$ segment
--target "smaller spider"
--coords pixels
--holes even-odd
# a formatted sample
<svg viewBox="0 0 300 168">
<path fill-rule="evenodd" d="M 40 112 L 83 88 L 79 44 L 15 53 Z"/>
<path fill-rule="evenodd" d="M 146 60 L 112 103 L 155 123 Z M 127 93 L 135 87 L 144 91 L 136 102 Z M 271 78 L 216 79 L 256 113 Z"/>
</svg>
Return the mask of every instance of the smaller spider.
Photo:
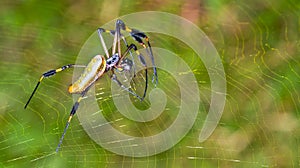
<svg viewBox="0 0 300 168">
<path fill-rule="evenodd" d="M 153 75 L 152 82 L 157 86 L 158 79 L 156 67 L 154 63 L 154 59 L 151 46 L 148 37 L 142 32 L 138 30 L 127 27 L 124 22 L 118 19 L 115 26 L 115 30 L 106 30 L 102 28 L 98 28 L 98 35 L 106 56 L 106 58 L 102 55 L 97 55 L 93 57 L 87 66 L 77 65 L 73 64 L 69 64 L 57 69 L 50 70 L 42 74 L 39 80 L 30 97 L 24 107 L 26 109 L 37 89 L 43 79 L 54 75 L 59 72 L 63 71 L 69 68 L 78 67 L 85 67 L 85 68 L 79 79 L 69 86 L 68 92 L 72 94 L 80 94 L 80 96 L 73 106 L 68 119 L 62 135 L 55 152 L 58 152 L 70 123 L 78 108 L 80 102 L 85 95 L 88 91 L 90 87 L 94 85 L 96 81 L 102 77 L 106 72 L 111 72 L 111 79 L 120 86 L 120 87 L 128 92 L 142 101 L 145 97 L 147 92 L 148 80 L 147 67 L 146 62 L 143 56 L 137 49 L 136 45 L 132 44 L 128 45 L 124 37 L 121 33 L 121 30 L 129 33 L 137 43 L 138 42 L 143 48 L 145 48 L 148 55 L 149 55 L 152 62 L 153 70 Z M 118 79 L 113 70 L 122 71 L 129 71 L 133 67 L 134 69 L 134 61 L 126 57 L 129 52 L 132 58 L 131 50 L 134 50 L 141 64 L 143 65 L 145 73 L 145 83 L 146 81 L 144 92 L 142 96 L 137 95 L 133 90 L 124 86 Z M 114 38 L 111 57 L 108 51 L 106 45 L 102 36 L 102 33 L 109 33 L 114 36 Z M 121 38 L 125 44 L 127 48 L 125 52 L 121 54 Z M 119 50 L 116 52 L 116 48 Z M 145 45 L 144 40 L 146 43 Z"/>
</svg>

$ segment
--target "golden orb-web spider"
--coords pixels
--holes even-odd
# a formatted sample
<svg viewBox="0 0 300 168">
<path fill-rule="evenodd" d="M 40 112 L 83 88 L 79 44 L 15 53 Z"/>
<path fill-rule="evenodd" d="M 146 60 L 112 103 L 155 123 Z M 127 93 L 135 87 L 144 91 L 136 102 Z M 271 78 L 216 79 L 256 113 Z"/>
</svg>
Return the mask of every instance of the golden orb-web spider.
<svg viewBox="0 0 300 168">
<path fill-rule="evenodd" d="M 143 47 L 146 51 L 152 62 L 153 70 L 153 76 L 152 81 L 156 86 L 158 81 L 158 77 L 151 46 L 148 37 L 142 32 L 136 29 L 132 29 L 126 26 L 123 21 L 118 19 L 115 26 L 115 30 L 106 30 L 102 28 L 97 29 L 101 44 L 104 50 L 105 54 L 107 58 L 102 55 L 98 55 L 94 56 L 85 68 L 79 79 L 69 86 L 68 92 L 72 94 L 80 94 L 80 96 L 73 106 L 68 119 L 62 135 L 60 139 L 57 147 L 55 152 L 58 152 L 70 123 L 72 118 L 75 114 L 78 108 L 80 102 L 87 92 L 91 86 L 93 86 L 97 80 L 107 72 L 112 72 L 111 77 L 112 81 L 118 84 L 121 88 L 125 90 L 142 101 L 145 97 L 147 92 L 148 80 L 147 67 L 146 62 L 143 56 L 137 49 L 136 45 L 132 44 L 128 45 L 124 37 L 121 33 L 121 30 L 129 33 L 131 37 Z M 139 96 L 131 89 L 124 86 L 117 78 L 114 72 L 115 69 L 119 71 L 128 70 L 132 65 L 129 65 L 128 61 L 134 66 L 134 62 L 127 58 L 125 58 L 129 52 L 131 56 L 131 52 L 132 48 L 137 55 L 139 60 L 143 66 L 145 71 L 145 82 L 146 82 L 144 91 L 143 96 Z M 37 89 L 42 80 L 66 69 L 75 67 L 79 67 L 82 65 L 69 64 L 57 69 L 50 70 L 42 74 L 39 80 L 30 97 L 24 107 L 25 110 Z M 112 56 L 110 56 L 103 38 L 101 33 L 109 33 L 114 36 L 112 51 Z M 122 55 L 121 50 L 121 38 L 127 47 L 126 51 Z"/>
</svg>

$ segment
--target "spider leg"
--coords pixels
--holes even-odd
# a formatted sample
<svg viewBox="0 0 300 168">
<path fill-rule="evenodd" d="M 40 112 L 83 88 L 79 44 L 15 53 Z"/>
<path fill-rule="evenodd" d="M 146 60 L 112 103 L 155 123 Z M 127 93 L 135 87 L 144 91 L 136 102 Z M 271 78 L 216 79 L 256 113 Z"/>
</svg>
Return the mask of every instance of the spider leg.
<svg viewBox="0 0 300 168">
<path fill-rule="evenodd" d="M 78 67 L 86 67 L 83 65 L 77 65 L 73 64 L 69 64 L 67 65 L 61 67 L 61 68 L 50 70 L 42 74 L 39 80 L 32 93 L 30 97 L 24 107 L 24 109 L 26 109 L 33 96 L 37 90 L 38 87 L 44 78 L 50 77 L 54 75 L 59 72 L 63 71 L 69 68 Z"/>
<path fill-rule="evenodd" d="M 89 89 L 91 87 L 87 87 L 89 88 L 85 88 L 87 89 L 83 91 L 80 96 L 77 100 L 73 106 L 68 119 L 64 129 L 64 132 L 63 132 L 58 144 L 56 150 L 56 152 L 58 152 L 60 147 L 62 143 L 67 130 L 73 117 L 75 114 L 79 106 L 79 104 L 82 99 L 85 95 Z"/>
<path fill-rule="evenodd" d="M 121 33 L 121 29 L 122 29 L 126 28 L 123 26 L 125 26 L 123 22 L 124 21 L 122 21 L 118 19 L 116 22 L 115 26 L 115 30 L 111 31 L 105 31 L 107 32 L 111 32 L 109 33 L 114 34 L 114 40 L 113 44 L 112 55 L 114 55 L 116 50 L 116 46 L 118 51 L 118 55 L 121 55 L 121 47 L 120 38 L 122 38 L 124 42 L 127 47 L 128 48 L 129 48 L 128 44 L 125 39 L 123 35 Z M 133 57 L 130 50 L 126 50 L 129 51 L 132 58 L 133 58 Z"/>
<path fill-rule="evenodd" d="M 148 84 L 148 74 L 146 62 L 142 54 L 138 52 L 140 51 L 136 50 L 136 46 L 133 44 L 135 46 L 134 49 L 138 56 L 139 60 L 144 67 L 145 69 L 145 79 L 146 77 L 145 82 L 145 87 L 143 97 L 143 99 L 146 95 Z"/>
<path fill-rule="evenodd" d="M 129 50 L 130 58 L 131 56 L 132 66 L 130 67 L 133 67 L 133 73 L 135 77 L 136 74 L 135 64 L 134 60 L 131 50 Z M 122 39 L 125 44 L 128 49 L 129 47 L 129 46 L 126 40 L 122 34 L 120 34 Z"/>
<path fill-rule="evenodd" d="M 103 32 L 110 33 L 112 34 L 112 32 L 116 32 L 118 33 L 114 33 L 114 39 L 113 44 L 112 55 L 114 55 L 116 51 L 116 46 L 118 42 L 118 46 L 120 46 L 119 40 L 120 34 L 120 29 L 117 23 L 116 24 L 115 29 L 116 27 L 116 29 L 112 31 L 105 30 L 104 28 L 99 28 L 97 29 L 99 38 L 100 38 L 101 43 L 104 49 L 108 59 L 110 57 L 107 49 L 103 38 L 102 35 Z M 117 52 L 120 54 L 120 51 Z"/>
<path fill-rule="evenodd" d="M 153 54 L 151 45 L 148 37 L 145 33 L 140 31 L 136 29 L 132 29 L 126 26 L 124 22 L 120 20 L 118 20 L 116 21 L 120 24 L 120 28 L 125 31 L 129 32 L 129 33 L 133 38 L 136 41 L 142 46 L 146 49 L 146 51 L 150 57 L 153 67 L 154 74 L 152 78 L 152 82 L 154 83 L 155 81 L 155 86 L 157 85 L 158 81 L 157 69 L 155 63 Z M 143 41 L 143 38 L 147 44 L 147 47 L 146 45 Z"/>
<path fill-rule="evenodd" d="M 98 28 L 98 34 L 101 42 L 106 54 L 109 57 L 108 51 L 104 42 L 102 35 L 102 33 L 107 33 L 113 36 L 115 36 L 116 30 L 107 30 L 103 28 Z M 129 51 L 130 56 L 133 62 L 133 73 L 135 77 L 136 72 L 135 68 L 135 64 L 133 56 L 131 51 Z M 122 34 L 123 33 L 120 33 L 120 37 L 123 41 L 127 48 L 129 47 L 129 46 L 125 38 Z"/>
<path fill-rule="evenodd" d="M 115 29 L 113 45 L 112 54 L 113 56 L 116 52 L 116 48 L 118 44 L 118 52 L 119 56 L 121 54 L 120 47 L 120 40 L 119 42 L 120 36 L 120 28 L 118 22 L 116 22 Z"/>
<path fill-rule="evenodd" d="M 105 52 L 107 58 L 111 57 L 110 56 L 108 51 L 104 40 L 102 34 L 104 32 L 106 32 L 106 30 L 102 28 L 98 28 L 97 30 L 99 38 L 100 38 L 100 41 Z"/>
<path fill-rule="evenodd" d="M 145 81 L 146 79 L 145 83 L 146 81 L 145 86 L 144 93 L 141 99 L 139 100 L 143 100 L 145 98 L 148 86 L 148 74 L 146 62 L 143 56 L 137 49 L 136 45 L 132 44 L 131 44 L 120 58 L 119 64 L 118 63 L 117 68 L 121 66 L 119 65 L 121 63 L 122 59 L 124 59 L 128 53 L 129 51 L 133 49 L 136 53 L 138 57 L 139 60 L 144 67 L 145 69 Z"/>
<path fill-rule="evenodd" d="M 116 75 L 116 74 L 113 73 L 111 77 L 112 81 L 113 81 L 117 84 L 120 86 L 118 87 L 120 87 L 128 92 L 139 99 L 141 101 L 143 101 L 144 97 L 145 96 L 141 97 L 138 95 L 132 90 L 128 87 L 124 86 L 118 79 Z"/>
</svg>

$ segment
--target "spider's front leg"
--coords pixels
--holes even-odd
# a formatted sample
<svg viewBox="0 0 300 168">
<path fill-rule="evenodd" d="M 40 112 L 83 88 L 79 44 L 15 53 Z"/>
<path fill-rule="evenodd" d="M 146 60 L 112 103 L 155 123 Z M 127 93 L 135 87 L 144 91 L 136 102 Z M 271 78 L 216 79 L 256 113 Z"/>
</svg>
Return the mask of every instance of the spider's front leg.
<svg viewBox="0 0 300 168">
<path fill-rule="evenodd" d="M 124 53 L 120 58 L 120 62 L 119 63 L 116 67 L 117 68 L 119 68 L 121 63 L 122 63 L 128 53 L 129 52 L 133 49 L 137 55 L 140 62 L 143 66 L 144 67 L 145 75 L 145 88 L 144 93 L 142 99 L 144 99 L 145 98 L 148 86 L 148 74 L 147 65 L 143 55 L 138 51 L 136 45 L 132 44 L 130 45 L 129 45 L 127 49 Z"/>
<path fill-rule="evenodd" d="M 150 57 L 152 63 L 154 74 L 152 78 L 152 79 L 153 84 L 155 80 L 155 86 L 157 85 L 158 81 L 157 69 L 155 63 L 153 54 L 151 45 L 148 37 L 145 33 L 140 31 L 136 29 L 132 29 L 125 25 L 125 23 L 121 20 L 117 20 L 117 24 L 119 24 L 120 28 L 125 31 L 129 32 L 130 34 L 133 38 L 136 41 L 142 46 L 146 49 L 146 51 Z M 146 45 L 143 41 L 143 38 L 147 44 L 147 47 Z"/>
<path fill-rule="evenodd" d="M 129 45 L 126 51 L 120 56 L 118 64 L 116 64 L 112 70 L 113 75 L 112 73 L 111 79 L 115 82 L 122 88 L 127 91 L 131 94 L 138 98 L 142 101 L 145 98 L 148 86 L 148 79 L 147 66 L 144 58 L 142 54 L 138 51 L 136 46 L 134 44 L 130 44 L 132 45 Z M 123 68 L 129 68 L 131 67 L 126 67 L 129 62 L 130 64 L 129 60 L 127 63 L 124 62 L 126 55 L 133 49 L 137 55 L 139 60 L 144 67 L 146 83 L 145 84 L 145 89 L 142 97 L 139 96 L 135 93 L 129 88 L 125 87 L 117 78 L 117 77 L 114 73 L 114 69 L 119 70 L 117 71 L 122 71 L 126 70 Z M 124 64 L 125 66 L 123 66 Z M 123 62 L 123 65 L 122 64 Z"/>
<path fill-rule="evenodd" d="M 117 30 L 119 30 L 119 36 L 121 36 L 117 38 L 121 38 L 123 42 L 126 46 L 128 48 L 129 46 L 125 38 L 121 32 L 120 33 L 120 28 L 121 30 L 123 28 L 119 26 L 121 25 L 117 24 L 116 25 L 116 30 L 112 30 L 108 30 L 103 28 L 98 28 L 97 30 L 100 41 L 104 50 L 108 59 L 110 56 L 107 49 L 106 45 L 103 38 L 102 33 L 106 33 L 111 35 L 115 37 L 114 41 L 113 50 L 113 54 L 116 47 L 116 43 L 115 41 L 117 40 L 118 41 L 121 39 L 116 39 L 116 31 Z M 133 66 L 132 67 L 132 69 L 135 77 L 135 64 L 132 53 L 130 50 L 129 52 L 132 62 Z"/>
</svg>

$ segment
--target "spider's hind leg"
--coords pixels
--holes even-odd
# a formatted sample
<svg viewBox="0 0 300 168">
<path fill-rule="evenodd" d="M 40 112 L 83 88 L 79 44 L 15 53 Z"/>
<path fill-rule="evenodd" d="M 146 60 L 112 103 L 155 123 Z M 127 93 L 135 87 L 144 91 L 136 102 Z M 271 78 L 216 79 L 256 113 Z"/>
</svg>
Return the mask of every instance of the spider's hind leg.
<svg viewBox="0 0 300 168">
<path fill-rule="evenodd" d="M 24 107 L 24 109 L 26 109 L 32 98 L 36 91 L 37 91 L 38 87 L 44 78 L 47 78 L 53 76 L 57 73 L 65 70 L 70 68 L 77 67 L 86 67 L 83 65 L 77 65 L 73 64 L 69 64 L 64 66 L 63 66 L 57 69 L 53 69 L 46 72 L 42 74 L 32 93 Z"/>
</svg>

